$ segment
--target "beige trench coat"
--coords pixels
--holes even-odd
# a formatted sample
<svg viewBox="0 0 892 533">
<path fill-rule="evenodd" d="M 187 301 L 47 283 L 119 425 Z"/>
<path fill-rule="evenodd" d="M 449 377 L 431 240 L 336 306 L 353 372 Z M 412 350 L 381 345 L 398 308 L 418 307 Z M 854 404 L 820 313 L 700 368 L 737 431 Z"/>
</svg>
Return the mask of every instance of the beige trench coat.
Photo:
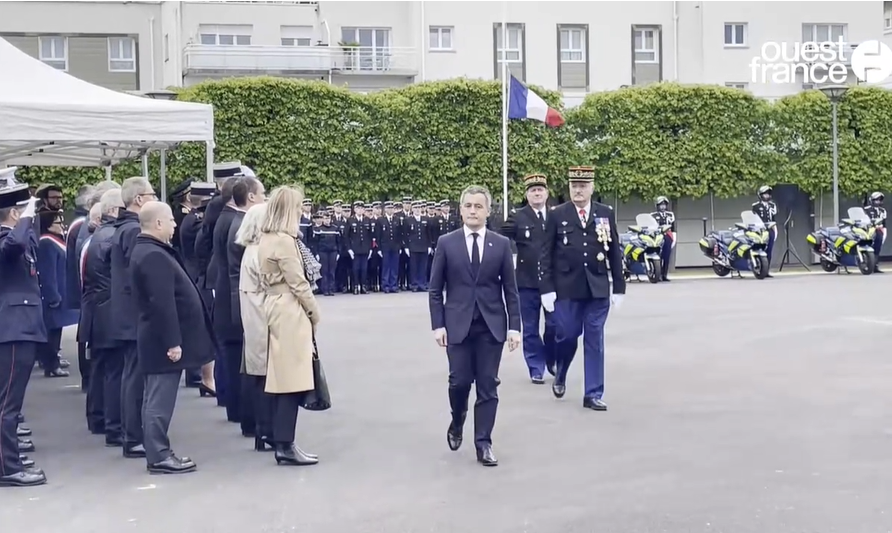
<svg viewBox="0 0 892 533">
<path fill-rule="evenodd" d="M 260 268 L 258 260 L 258 245 L 249 245 L 245 250 L 240 267 L 239 288 L 239 302 L 244 334 L 244 344 L 243 373 L 254 376 L 263 376 L 267 375 L 268 349 L 268 330 L 264 313 L 263 305 L 265 294 L 262 284 Z"/>
<path fill-rule="evenodd" d="M 297 247 L 295 236 L 283 233 L 263 233 L 258 248 L 258 259 L 265 296 L 263 306 L 268 332 L 268 365 L 265 391 L 269 393 L 290 393 L 314 390 L 312 366 L 313 346 L 313 331 L 320 318 L 319 308 L 305 275 L 303 262 Z"/>
</svg>

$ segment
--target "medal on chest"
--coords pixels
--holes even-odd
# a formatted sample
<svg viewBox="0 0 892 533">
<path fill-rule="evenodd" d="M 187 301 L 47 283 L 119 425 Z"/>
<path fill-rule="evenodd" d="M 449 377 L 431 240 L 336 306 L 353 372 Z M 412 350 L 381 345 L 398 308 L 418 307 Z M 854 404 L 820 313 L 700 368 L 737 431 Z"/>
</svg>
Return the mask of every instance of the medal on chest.
<svg viewBox="0 0 892 533">
<path fill-rule="evenodd" d="M 530 232 L 528 227 L 525 232 L 525 236 L 526 238 L 530 238 Z"/>
</svg>

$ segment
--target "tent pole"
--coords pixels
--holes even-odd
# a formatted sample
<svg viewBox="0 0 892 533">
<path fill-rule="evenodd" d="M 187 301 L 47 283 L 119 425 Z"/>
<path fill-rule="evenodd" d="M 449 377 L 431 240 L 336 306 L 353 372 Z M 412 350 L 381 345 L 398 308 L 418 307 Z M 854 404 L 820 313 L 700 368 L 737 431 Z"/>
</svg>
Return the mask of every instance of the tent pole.
<svg viewBox="0 0 892 533">
<path fill-rule="evenodd" d="M 108 181 L 112 181 L 112 172 L 113 168 L 111 164 L 110 164 L 106 166 L 105 170 L 106 180 Z"/>
<path fill-rule="evenodd" d="M 160 151 L 160 157 L 159 176 L 161 192 L 160 198 L 164 201 L 167 197 L 166 157 L 167 153 L 166 149 L 162 148 Z"/>
<path fill-rule="evenodd" d="M 206 178 L 208 183 L 214 183 L 214 152 L 213 141 L 206 141 Z"/>
<path fill-rule="evenodd" d="M 147 178 L 149 177 L 148 158 L 148 153 L 143 153 L 141 157 L 141 170 L 142 176 Z"/>
</svg>

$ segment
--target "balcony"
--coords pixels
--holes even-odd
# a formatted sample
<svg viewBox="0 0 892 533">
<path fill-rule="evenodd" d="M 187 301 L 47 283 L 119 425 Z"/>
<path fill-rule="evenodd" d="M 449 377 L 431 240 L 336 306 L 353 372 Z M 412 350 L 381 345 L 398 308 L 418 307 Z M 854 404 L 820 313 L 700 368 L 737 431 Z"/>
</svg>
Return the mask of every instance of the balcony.
<svg viewBox="0 0 892 533">
<path fill-rule="evenodd" d="M 304 47 L 251 45 L 247 46 L 226 46 L 189 44 L 184 50 L 184 72 L 188 74 L 261 74 L 300 75 L 325 74 L 331 72 L 356 75 L 382 75 L 413 76 L 417 74 L 417 55 L 414 48 L 383 48 L 361 47 L 349 48 L 321 46 Z"/>
<path fill-rule="evenodd" d="M 855 43 L 831 44 L 829 47 L 835 54 L 836 58 L 842 58 L 840 62 L 849 68 L 851 65 L 851 59 L 854 51 L 860 43 Z M 807 62 L 810 64 L 815 63 L 835 63 L 836 61 L 828 61 L 818 55 L 822 53 L 816 43 L 805 43 L 802 47 L 802 52 L 818 56 L 816 60 Z M 824 50 L 823 54 L 828 53 Z"/>
</svg>

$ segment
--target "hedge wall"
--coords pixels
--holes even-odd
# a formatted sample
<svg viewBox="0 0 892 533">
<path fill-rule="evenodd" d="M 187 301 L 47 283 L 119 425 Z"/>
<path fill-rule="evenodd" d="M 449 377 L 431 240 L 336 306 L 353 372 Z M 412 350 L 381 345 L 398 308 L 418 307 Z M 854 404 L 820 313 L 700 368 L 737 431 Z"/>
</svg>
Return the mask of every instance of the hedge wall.
<svg viewBox="0 0 892 533">
<path fill-rule="evenodd" d="M 500 82 L 462 79 L 417 84 L 363 96 L 322 82 L 263 77 L 210 81 L 179 91 L 181 100 L 214 104 L 217 142 L 215 153 L 217 161 L 238 159 L 254 168 L 268 186 L 301 182 L 316 201 L 396 198 L 406 194 L 428 198 L 455 197 L 466 184 L 483 183 L 497 193 L 501 191 Z M 594 164 L 598 170 L 597 190 L 625 198 L 636 195 L 648 198 L 658 195 L 703 197 L 711 192 L 723 197 L 751 193 L 760 184 L 794 183 L 813 196 L 831 189 L 831 117 L 829 101 L 818 91 L 807 91 L 772 104 L 739 90 L 714 86 L 687 86 L 665 83 L 589 95 L 581 106 L 565 112 L 566 126 L 552 130 L 535 121 L 512 121 L 509 125 L 509 171 L 512 201 L 522 198 L 521 176 L 531 172 L 546 172 L 556 192 L 565 188 L 564 171 L 569 165 Z M 854 197 L 873 190 L 892 190 L 892 92 L 879 88 L 852 88 L 839 107 L 841 191 Z M 63 184 L 70 196 L 82 184 L 103 179 L 102 169 L 34 168 L 23 169 L 20 175 L 30 183 L 54 181 Z M 185 144 L 167 158 L 170 188 L 187 176 L 204 176 L 204 145 Z M 139 162 L 130 162 L 114 169 L 116 180 L 139 173 Z M 560 107 L 560 93 L 533 88 L 554 106 Z M 150 163 L 150 174 L 157 177 L 157 156 Z"/>
</svg>

